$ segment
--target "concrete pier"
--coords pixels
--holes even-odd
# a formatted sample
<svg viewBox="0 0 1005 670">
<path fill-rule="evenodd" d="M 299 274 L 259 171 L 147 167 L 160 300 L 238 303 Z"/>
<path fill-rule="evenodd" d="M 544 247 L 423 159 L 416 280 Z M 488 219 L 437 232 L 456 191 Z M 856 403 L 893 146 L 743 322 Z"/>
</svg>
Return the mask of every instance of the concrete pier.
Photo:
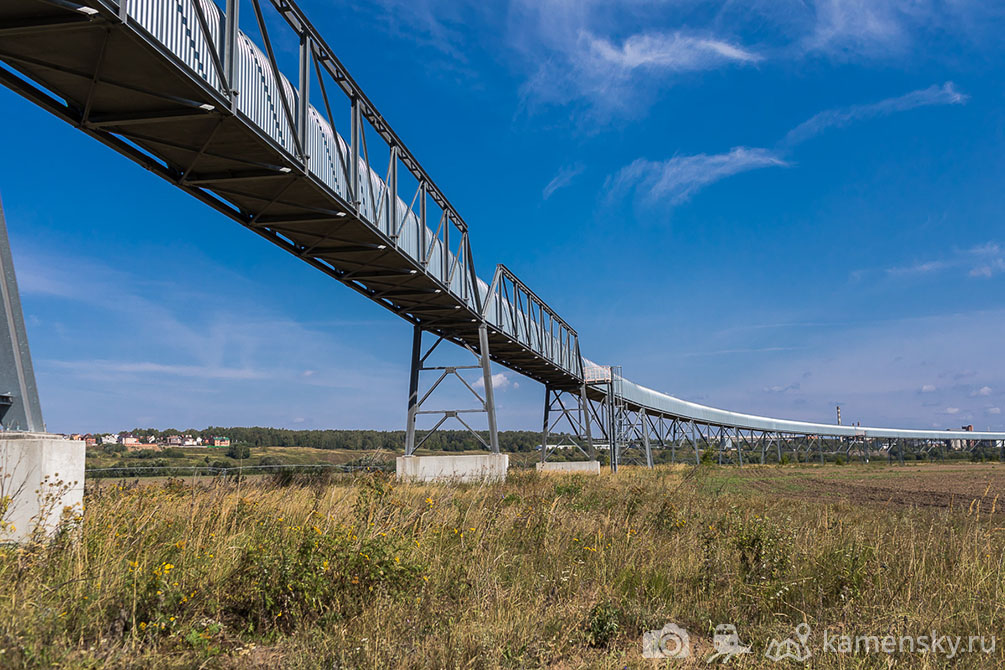
<svg viewBox="0 0 1005 670">
<path fill-rule="evenodd" d="M 550 473 L 568 473 L 591 474 L 599 475 L 601 470 L 600 462 L 595 460 L 588 461 L 551 462 L 536 463 L 536 471 Z"/>
<path fill-rule="evenodd" d="M 73 441 L 60 436 L 43 433 L 13 432 L 0 432 L 0 526 L 0 542 L 20 542 L 29 538 L 37 530 L 47 535 L 55 530 L 64 512 L 80 515 L 83 511 L 85 444 L 81 441 Z"/>
<path fill-rule="evenodd" d="M 505 481 L 508 466 L 509 454 L 486 454 L 447 456 L 401 456 L 396 459 L 396 473 L 398 478 L 405 481 L 420 482 L 451 481 L 464 482 Z"/>
</svg>

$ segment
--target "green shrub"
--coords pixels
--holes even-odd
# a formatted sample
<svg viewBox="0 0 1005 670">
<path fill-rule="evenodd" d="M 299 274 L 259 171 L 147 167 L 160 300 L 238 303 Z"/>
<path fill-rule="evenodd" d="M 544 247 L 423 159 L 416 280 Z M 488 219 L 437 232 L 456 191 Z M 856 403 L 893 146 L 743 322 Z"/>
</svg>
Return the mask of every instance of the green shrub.
<svg viewBox="0 0 1005 670">
<path fill-rule="evenodd" d="M 352 527 L 322 528 L 308 520 L 299 526 L 279 520 L 261 521 L 229 581 L 231 594 L 225 606 L 228 613 L 245 623 L 249 631 L 264 632 L 271 630 L 292 631 L 298 626 L 309 625 L 322 620 L 344 620 L 358 614 L 377 597 L 393 597 L 416 587 L 421 581 L 422 568 L 412 557 L 404 538 L 381 534 L 360 538 Z"/>
<path fill-rule="evenodd" d="M 583 489 L 583 482 L 579 479 L 574 477 L 570 477 L 563 481 L 555 484 L 554 489 L 554 494 L 556 498 L 561 497 L 568 497 L 573 498 L 579 495 Z"/>
<path fill-rule="evenodd" d="M 232 444 L 228 449 L 226 453 L 227 457 L 237 460 L 241 460 L 249 458 L 251 454 L 251 451 L 249 446 L 242 444 Z"/>
<path fill-rule="evenodd" d="M 621 629 L 620 620 L 622 616 L 622 612 L 610 602 L 601 602 L 594 606 L 585 624 L 586 634 L 591 647 L 606 648 Z"/>
<path fill-rule="evenodd" d="M 751 519 L 738 518 L 734 523 L 732 542 L 739 554 L 740 574 L 746 582 L 762 582 L 773 581 L 785 576 L 791 567 L 794 541 L 793 534 L 765 517 L 755 516 Z"/>
<path fill-rule="evenodd" d="M 823 603 L 827 606 L 848 602 L 859 597 L 869 585 L 873 575 L 870 567 L 875 554 L 873 547 L 857 543 L 827 551 L 818 562 L 814 584 Z"/>
</svg>

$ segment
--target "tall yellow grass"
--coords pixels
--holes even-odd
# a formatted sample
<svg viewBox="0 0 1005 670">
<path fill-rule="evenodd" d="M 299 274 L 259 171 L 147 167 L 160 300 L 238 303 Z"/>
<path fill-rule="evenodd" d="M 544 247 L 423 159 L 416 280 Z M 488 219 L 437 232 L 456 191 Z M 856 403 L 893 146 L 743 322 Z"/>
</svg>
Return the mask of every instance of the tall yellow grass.
<svg viewBox="0 0 1005 670">
<path fill-rule="evenodd" d="M 666 667 L 705 667 L 716 623 L 733 623 L 756 653 L 733 660 L 740 667 L 777 667 L 762 655 L 772 637 L 788 637 L 797 623 L 810 623 L 815 633 L 995 635 L 1002 637 L 1005 588 L 1002 519 L 986 514 L 798 502 L 746 490 L 722 491 L 708 470 L 661 468 L 590 478 L 515 474 L 505 483 L 486 485 L 399 485 L 378 475 L 320 483 L 221 482 L 210 484 L 106 485 L 88 490 L 84 521 L 68 525 L 50 544 L 0 548 L 0 667 L 184 667 L 383 668 L 665 667 L 641 657 L 641 634 L 673 621 L 691 631 L 694 654 L 690 660 L 666 662 Z M 944 660 L 932 655 L 815 655 L 813 668 L 942 667 Z M 1002 640 L 993 654 L 960 655 L 954 667 L 1003 667 Z"/>
</svg>

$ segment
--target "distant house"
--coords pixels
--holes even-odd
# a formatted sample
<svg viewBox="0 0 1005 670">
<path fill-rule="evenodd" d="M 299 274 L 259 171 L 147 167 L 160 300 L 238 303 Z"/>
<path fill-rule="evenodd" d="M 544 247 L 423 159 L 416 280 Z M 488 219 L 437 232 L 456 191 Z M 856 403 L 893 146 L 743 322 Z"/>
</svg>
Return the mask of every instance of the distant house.
<svg viewBox="0 0 1005 670">
<path fill-rule="evenodd" d="M 203 442 L 201 437 L 195 437 L 191 435 L 186 435 L 183 437 L 182 446 L 202 446 Z"/>
<path fill-rule="evenodd" d="M 170 446 L 182 446 L 184 443 L 184 438 L 180 435 L 172 435 L 167 438 L 166 443 Z"/>
<path fill-rule="evenodd" d="M 101 438 L 101 444 L 118 444 L 118 435 L 102 435 Z"/>
<path fill-rule="evenodd" d="M 152 435 L 150 435 L 143 439 L 146 444 L 156 444 L 157 440 L 156 436 Z"/>
<path fill-rule="evenodd" d="M 97 438 L 90 434 L 82 436 L 85 442 L 85 446 L 89 447 L 97 445 Z"/>
<path fill-rule="evenodd" d="M 211 439 L 213 447 L 230 447 L 231 443 L 230 439 L 226 437 L 213 437 Z"/>
<path fill-rule="evenodd" d="M 79 441 L 83 440 L 84 435 L 75 433 L 69 436 L 69 439 L 73 441 Z"/>
<path fill-rule="evenodd" d="M 120 433 L 117 442 L 122 445 L 127 446 L 139 445 L 139 439 L 133 435 L 129 433 Z"/>
</svg>

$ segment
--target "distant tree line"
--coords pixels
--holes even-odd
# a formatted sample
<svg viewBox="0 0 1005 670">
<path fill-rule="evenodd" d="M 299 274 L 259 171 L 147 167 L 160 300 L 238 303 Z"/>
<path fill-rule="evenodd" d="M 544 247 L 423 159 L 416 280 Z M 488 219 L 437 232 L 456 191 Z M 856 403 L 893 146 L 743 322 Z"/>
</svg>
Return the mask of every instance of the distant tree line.
<svg viewBox="0 0 1005 670">
<path fill-rule="evenodd" d="M 205 439 L 217 436 L 229 437 L 233 445 L 253 447 L 271 446 L 282 447 L 307 447 L 320 449 L 371 450 L 381 449 L 402 450 L 405 443 L 405 431 L 347 430 L 297 430 L 263 427 L 210 427 L 199 429 L 178 430 L 134 429 L 131 433 L 138 437 L 155 436 L 159 441 L 178 434 L 199 436 Z M 461 451 L 483 448 L 476 438 L 467 430 L 449 430 L 435 432 L 423 444 L 421 448 L 442 451 Z M 499 438 L 501 451 L 510 452 L 532 452 L 540 445 L 541 433 L 536 431 L 500 431 Z M 482 439 L 488 442 L 487 432 L 481 432 Z M 549 437 L 549 442 L 557 440 L 559 436 Z"/>
</svg>

